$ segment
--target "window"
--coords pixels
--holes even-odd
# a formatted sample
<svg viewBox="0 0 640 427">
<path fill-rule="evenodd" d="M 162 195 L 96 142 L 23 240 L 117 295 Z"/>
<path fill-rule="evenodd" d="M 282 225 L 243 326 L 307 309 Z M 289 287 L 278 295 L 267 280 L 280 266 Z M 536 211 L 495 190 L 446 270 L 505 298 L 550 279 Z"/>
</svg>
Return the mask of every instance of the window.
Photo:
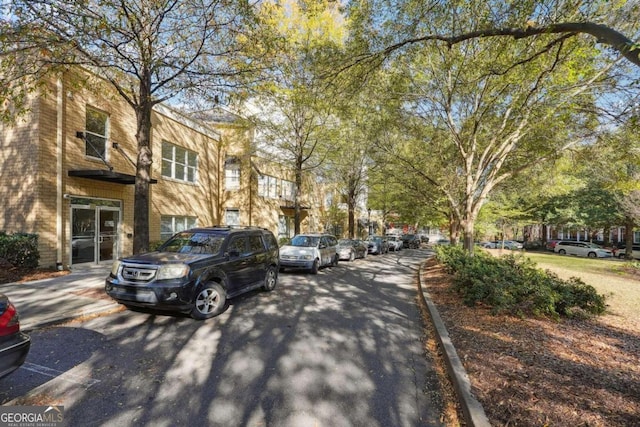
<svg viewBox="0 0 640 427">
<path fill-rule="evenodd" d="M 88 156 L 106 160 L 106 148 L 108 124 L 108 114 L 87 107 L 86 114 L 85 137 L 85 154 Z"/>
<path fill-rule="evenodd" d="M 282 197 L 286 200 L 292 200 L 294 199 L 295 189 L 296 187 L 294 182 L 285 180 L 282 180 Z"/>
<path fill-rule="evenodd" d="M 276 199 L 282 197 L 287 200 L 293 200 L 293 196 L 295 185 L 293 182 L 283 180 L 267 175 L 260 175 L 258 178 L 258 196 Z"/>
<path fill-rule="evenodd" d="M 240 163 L 238 159 L 234 157 L 229 157 L 225 162 L 225 190 L 234 190 L 240 188 Z"/>
<path fill-rule="evenodd" d="M 240 211 L 237 209 L 227 209 L 225 213 L 225 221 L 226 225 L 240 225 Z"/>
<path fill-rule="evenodd" d="M 291 228 L 292 218 L 289 217 L 284 215 L 280 215 L 279 217 L 278 226 L 278 237 L 283 237 L 287 238 L 291 237 Z"/>
<path fill-rule="evenodd" d="M 162 176 L 186 182 L 196 182 L 197 176 L 197 154 L 193 152 L 165 141 L 162 141 Z"/>
<path fill-rule="evenodd" d="M 235 237 L 231 240 L 227 249 L 228 252 L 236 251 L 240 256 L 247 255 L 247 236 L 239 236 Z"/>
<path fill-rule="evenodd" d="M 197 217 L 177 216 L 161 216 L 161 235 L 160 237 L 162 241 L 165 241 L 178 232 L 192 228 L 196 227 L 197 223 Z"/>
<path fill-rule="evenodd" d="M 249 236 L 249 250 L 251 254 L 263 252 L 265 249 L 265 247 L 261 236 L 257 235 L 251 235 L 253 236 Z"/>
</svg>

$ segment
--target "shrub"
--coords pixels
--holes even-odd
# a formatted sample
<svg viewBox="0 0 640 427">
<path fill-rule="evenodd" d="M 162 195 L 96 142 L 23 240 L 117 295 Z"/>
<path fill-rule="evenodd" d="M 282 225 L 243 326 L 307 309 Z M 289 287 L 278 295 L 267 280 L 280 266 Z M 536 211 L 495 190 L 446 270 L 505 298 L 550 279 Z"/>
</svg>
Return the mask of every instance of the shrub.
<svg viewBox="0 0 640 427">
<path fill-rule="evenodd" d="M 598 294 L 596 289 L 576 278 L 565 281 L 554 274 L 537 268 L 533 262 L 521 256 L 508 256 L 497 258 L 477 250 L 472 257 L 463 249 L 452 247 L 441 247 L 436 250 L 437 259 L 445 265 L 454 278 L 454 288 L 461 296 L 464 303 L 470 306 L 480 303 L 488 305 L 493 313 L 508 312 L 520 315 L 531 315 L 557 317 L 582 314 L 595 315 L 602 314 L 606 308 L 605 297 Z"/>
<path fill-rule="evenodd" d="M 18 233 L 12 234 L 8 234 L 5 232 L 0 232 L 0 258 L 4 259 L 12 265 L 16 267 L 25 268 L 36 268 L 39 262 L 38 239 L 37 234 Z"/>
</svg>

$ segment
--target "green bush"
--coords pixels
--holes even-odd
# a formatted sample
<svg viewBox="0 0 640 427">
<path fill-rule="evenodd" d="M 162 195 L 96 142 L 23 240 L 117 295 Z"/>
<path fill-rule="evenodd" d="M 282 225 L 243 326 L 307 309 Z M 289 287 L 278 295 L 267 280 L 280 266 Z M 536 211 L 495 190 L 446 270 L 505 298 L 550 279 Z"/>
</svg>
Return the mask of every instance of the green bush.
<svg viewBox="0 0 640 427">
<path fill-rule="evenodd" d="M 593 315 L 602 314 L 606 309 L 605 297 L 598 294 L 594 288 L 577 278 L 564 281 L 553 273 L 538 269 L 533 262 L 521 256 L 517 257 L 512 255 L 499 258 L 494 257 L 481 251 L 476 251 L 473 257 L 460 248 L 443 246 L 436 249 L 436 258 L 444 264 L 454 278 L 454 288 L 461 296 L 464 303 L 470 306 L 480 303 L 488 305 L 494 313 L 508 312 L 519 315 L 530 315 L 555 317 L 562 316 Z"/>
<path fill-rule="evenodd" d="M 0 231 L 0 259 L 4 259 L 13 266 L 21 268 L 37 268 L 40 256 L 38 249 L 38 238 L 37 234 L 18 233 L 12 234 L 8 234 L 4 231 Z"/>
</svg>

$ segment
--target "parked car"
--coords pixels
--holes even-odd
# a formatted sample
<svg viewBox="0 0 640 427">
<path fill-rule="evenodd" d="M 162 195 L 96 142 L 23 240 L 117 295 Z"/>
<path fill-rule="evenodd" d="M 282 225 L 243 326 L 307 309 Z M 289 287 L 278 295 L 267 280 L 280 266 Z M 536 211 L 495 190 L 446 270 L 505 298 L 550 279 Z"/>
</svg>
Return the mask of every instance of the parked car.
<svg viewBox="0 0 640 427">
<path fill-rule="evenodd" d="M 402 236 L 403 246 L 403 248 L 408 248 L 415 249 L 419 248 L 421 243 L 420 239 L 417 235 L 413 234 L 406 234 Z"/>
<path fill-rule="evenodd" d="M 550 251 L 554 251 L 556 246 L 559 241 L 560 240 L 550 240 L 546 242 L 545 248 Z"/>
<path fill-rule="evenodd" d="M 622 244 L 615 252 L 615 256 L 623 260 L 626 256 L 626 246 Z M 633 245 L 632 248 L 632 257 L 635 259 L 640 259 L 640 245 Z"/>
<path fill-rule="evenodd" d="M 368 252 L 368 247 L 361 240 L 353 239 L 339 239 L 338 242 L 338 252 L 340 260 L 346 260 L 353 261 L 357 258 L 365 258 Z"/>
<path fill-rule="evenodd" d="M 279 250 L 276 237 L 268 230 L 257 227 L 227 226 L 190 229 L 176 234 L 163 244 L 156 251 L 124 258 L 115 262 L 105 284 L 106 293 L 118 302 L 128 306 L 148 307 L 189 313 L 193 318 L 201 320 L 220 314 L 226 308 L 226 300 L 258 288 L 271 292 L 276 287 L 279 268 Z"/>
<path fill-rule="evenodd" d="M 335 236 L 327 234 L 313 233 L 311 234 L 300 234 L 293 237 L 290 242 L 280 248 L 280 267 L 281 271 L 287 268 L 309 270 L 312 274 L 317 274 L 319 268 L 326 266 L 337 266 L 339 261 L 338 246 L 338 242 Z"/>
<path fill-rule="evenodd" d="M 383 237 L 379 236 L 370 236 L 367 238 L 368 248 L 368 253 L 373 254 L 380 255 L 388 253 L 389 249 L 387 241 Z"/>
<path fill-rule="evenodd" d="M 400 251 L 403 247 L 403 242 L 400 236 L 394 235 L 389 235 L 388 237 L 387 235 L 387 240 L 388 246 L 390 251 Z"/>
<path fill-rule="evenodd" d="M 518 250 L 523 249 L 523 244 L 517 241 L 505 240 L 506 241 L 501 241 L 485 242 L 480 245 L 485 248 L 495 249 L 499 249 L 503 248 L 511 250 Z"/>
<path fill-rule="evenodd" d="M 612 251 L 590 242 L 572 241 L 560 241 L 555 245 L 554 252 L 561 254 L 573 255 L 578 256 L 583 256 L 591 258 L 600 257 L 598 258 L 612 257 L 613 255 Z"/>
<path fill-rule="evenodd" d="M 24 362 L 30 349 L 31 341 L 29 336 L 20 330 L 19 314 L 16 308 L 6 295 L 0 293 L 0 378 L 8 375 L 20 367 Z"/>
</svg>

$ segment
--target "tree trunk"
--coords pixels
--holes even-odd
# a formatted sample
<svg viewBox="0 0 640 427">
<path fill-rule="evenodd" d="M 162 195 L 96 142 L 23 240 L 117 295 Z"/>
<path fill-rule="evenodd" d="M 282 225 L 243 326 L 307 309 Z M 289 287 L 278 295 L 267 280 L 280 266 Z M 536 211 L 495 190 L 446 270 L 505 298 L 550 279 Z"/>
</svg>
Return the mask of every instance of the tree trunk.
<svg viewBox="0 0 640 427">
<path fill-rule="evenodd" d="M 151 117 L 152 105 L 149 96 L 144 96 L 149 93 L 148 88 L 141 84 L 141 96 L 140 103 L 135 110 L 137 123 L 136 139 L 138 148 L 135 183 L 134 210 L 134 229 L 133 250 L 134 254 L 147 252 L 149 248 L 149 209 L 150 205 L 149 194 L 149 188 L 151 176 L 151 166 L 153 159 L 151 145 Z"/>
<path fill-rule="evenodd" d="M 633 260 L 633 245 L 634 229 L 635 223 L 633 219 L 629 217 L 625 217 L 625 260 Z"/>
<path fill-rule="evenodd" d="M 301 208 L 300 203 L 302 184 L 302 160 L 298 159 L 296 166 L 295 175 L 295 181 L 296 185 L 294 201 L 294 235 L 300 234 L 301 230 Z"/>
<path fill-rule="evenodd" d="M 355 236 L 355 198 L 354 198 L 350 196 L 348 202 L 348 237 L 352 240 Z"/>
</svg>

